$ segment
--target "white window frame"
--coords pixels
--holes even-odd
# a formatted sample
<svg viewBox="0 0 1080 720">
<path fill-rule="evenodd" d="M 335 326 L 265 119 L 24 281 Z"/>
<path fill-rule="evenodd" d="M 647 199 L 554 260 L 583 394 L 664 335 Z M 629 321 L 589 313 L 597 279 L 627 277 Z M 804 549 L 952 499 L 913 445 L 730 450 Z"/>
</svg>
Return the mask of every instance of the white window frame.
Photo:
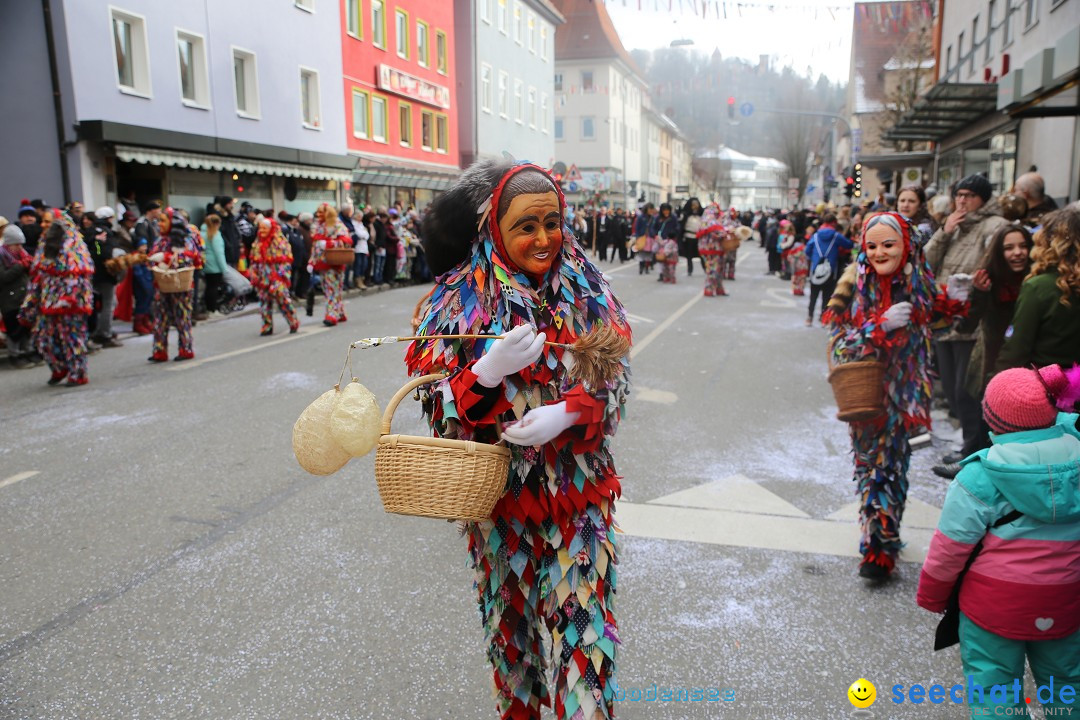
<svg viewBox="0 0 1080 720">
<path fill-rule="evenodd" d="M 524 45 L 523 31 L 524 29 L 524 11 L 520 0 L 513 0 L 513 37 L 516 44 L 520 46 Z"/>
<path fill-rule="evenodd" d="M 416 49 L 417 63 L 420 67 L 427 68 L 430 66 L 431 43 L 431 32 L 430 27 L 426 22 L 416 19 Z M 421 39 L 423 29 L 423 43 L 421 48 Z"/>
<path fill-rule="evenodd" d="M 146 16 L 110 5 L 108 9 L 109 28 L 107 36 L 113 44 L 114 76 L 117 87 L 121 93 L 149 99 L 153 98 L 151 78 Z M 130 59 L 132 67 L 132 85 L 125 85 L 120 82 L 119 60 L 115 51 L 115 21 L 118 19 L 129 24 L 131 28 L 131 38 Z"/>
<path fill-rule="evenodd" d="M 498 86 L 497 84 L 499 116 L 503 118 L 509 118 L 510 106 L 510 83 L 509 74 L 505 71 L 500 70 L 498 77 Z"/>
<path fill-rule="evenodd" d="M 536 54 L 536 40 L 537 18 L 536 14 L 530 10 L 526 12 L 525 29 L 527 37 L 527 43 L 528 49 L 531 54 Z"/>
<path fill-rule="evenodd" d="M 508 6 L 509 0 L 496 0 L 497 5 L 496 12 L 497 22 L 499 30 L 503 35 L 509 35 L 509 17 L 510 11 Z"/>
<path fill-rule="evenodd" d="M 581 121 L 581 139 L 584 141 L 594 141 L 597 139 L 596 126 L 596 120 L 595 116 L 588 115 L 590 116 L 582 116 Z M 592 123 L 592 134 L 587 136 L 585 129 L 587 120 Z"/>
<path fill-rule="evenodd" d="M 520 79 L 515 78 L 513 83 L 514 95 L 514 119 L 517 124 L 524 124 L 525 104 L 525 96 L 524 98 L 525 89 L 524 82 Z"/>
<path fill-rule="evenodd" d="M 994 25 L 994 17 L 997 6 L 997 0 L 989 0 L 987 12 L 987 18 L 985 38 L 985 42 L 984 63 L 989 63 L 991 58 L 992 52 Z"/>
<path fill-rule="evenodd" d="M 346 6 L 346 29 L 347 35 L 356 39 L 362 39 L 363 35 L 362 31 L 363 27 L 362 16 L 362 0 L 345 0 Z M 355 11 L 355 30 L 348 26 L 350 18 L 350 11 Z"/>
<path fill-rule="evenodd" d="M 540 45 L 539 52 L 542 60 L 547 61 L 548 57 L 548 48 L 547 50 L 549 32 L 546 22 L 540 21 Z"/>
<path fill-rule="evenodd" d="M 353 87 L 351 93 L 353 119 L 352 128 L 353 137 L 361 139 L 368 139 L 371 133 L 372 118 L 371 113 L 371 96 L 370 92 L 361 88 Z M 364 97 L 363 130 L 358 132 L 357 127 L 357 118 L 356 105 L 357 97 Z"/>
<path fill-rule="evenodd" d="M 528 126 L 534 130 L 537 126 L 537 116 L 538 104 L 537 91 L 535 87 L 529 86 L 527 93 L 527 112 Z"/>
<path fill-rule="evenodd" d="M 422 150 L 430 152 L 435 146 L 435 139 L 436 125 L 434 112 L 430 110 L 421 110 L 421 142 L 420 146 Z M 428 135 L 428 143 L 424 144 L 424 122 L 426 118 L 428 122 L 429 131 Z"/>
<path fill-rule="evenodd" d="M 1023 32 L 1025 33 L 1039 23 L 1039 0 L 1023 0 L 1023 4 L 1022 8 L 1024 12 L 1024 27 Z"/>
<path fill-rule="evenodd" d="M 315 10 L 315 0 L 294 0 L 294 6 L 306 12 L 314 14 Z"/>
<path fill-rule="evenodd" d="M 563 79 L 563 73 L 559 72 L 553 74 L 553 88 L 555 92 L 562 92 L 564 80 Z"/>
<path fill-rule="evenodd" d="M 596 91 L 596 80 L 594 70 L 581 70 L 581 85 L 583 93 L 591 93 Z M 586 74 L 588 74 L 590 79 L 589 88 L 586 87 L 585 78 Z"/>
<path fill-rule="evenodd" d="M 1013 21 L 1013 17 L 1015 10 L 1012 6 L 1012 0 L 1005 0 L 1004 8 L 1003 31 L 1003 41 L 1002 48 L 1003 50 L 1011 46 L 1015 39 Z"/>
<path fill-rule="evenodd" d="M 395 50 L 396 54 L 400 59 L 409 60 L 411 56 L 409 37 L 409 21 L 410 19 L 408 11 L 396 7 L 394 13 L 395 35 Z"/>
<path fill-rule="evenodd" d="M 549 95 L 545 92 L 541 92 L 540 97 L 540 115 L 541 131 L 544 135 L 549 133 Z"/>
<path fill-rule="evenodd" d="M 387 97 L 379 95 L 371 94 L 370 99 L 370 109 L 371 115 L 370 132 L 370 136 L 373 141 L 387 144 L 389 132 L 389 116 L 388 114 L 389 102 Z M 383 135 L 379 136 L 375 134 L 376 102 L 381 103 L 382 107 L 381 115 L 383 128 Z"/>
<path fill-rule="evenodd" d="M 178 78 L 181 96 L 181 101 L 184 106 L 207 111 L 211 108 L 205 38 L 202 34 L 176 27 L 177 59 Z M 192 101 L 183 96 L 183 73 L 179 57 L 179 45 L 181 41 L 187 41 L 192 43 L 192 68 L 195 97 Z"/>
<path fill-rule="evenodd" d="M 234 95 L 234 104 L 238 116 L 247 119 L 257 120 L 261 118 L 261 106 L 258 85 L 257 56 L 253 51 L 236 46 L 230 46 L 234 67 L 232 72 Z M 247 107 L 243 109 L 239 108 L 235 76 L 235 63 L 238 56 L 242 56 L 245 61 L 245 95 L 248 100 Z M 250 69 L 250 80 L 248 75 Z"/>
<path fill-rule="evenodd" d="M 312 130 L 322 131 L 321 116 L 321 92 L 319 74 L 316 69 L 304 66 L 299 66 L 300 76 L 300 85 L 301 93 L 303 93 L 303 79 L 305 75 L 314 79 L 314 122 L 309 121 L 304 115 L 304 102 L 305 98 L 301 94 L 301 123 L 304 128 Z M 312 98 L 307 98 L 309 107 L 312 105 Z M 308 87 L 310 92 L 312 85 L 309 79 Z"/>
<path fill-rule="evenodd" d="M 493 4 L 494 0 L 479 0 L 480 10 L 480 19 L 487 24 L 491 25 L 493 21 L 492 17 L 493 13 Z"/>
<path fill-rule="evenodd" d="M 439 154 L 447 154 L 449 149 L 449 116 L 444 113 L 435 113 L 434 126 L 434 137 L 433 137 L 435 152 Z M 440 122 L 445 128 L 445 146 L 442 144 L 443 134 L 439 132 Z"/>
<path fill-rule="evenodd" d="M 562 141 L 565 139 L 564 130 L 565 123 L 564 118 L 560 116 L 555 116 L 553 124 L 553 133 L 555 141 Z"/>
<path fill-rule="evenodd" d="M 387 44 L 386 18 L 387 6 L 386 0 L 372 0 L 371 5 L 371 12 L 372 42 L 373 46 L 385 51 Z M 381 17 L 381 21 L 377 23 L 377 11 Z M 377 40 L 381 34 L 381 42 Z"/>
<path fill-rule="evenodd" d="M 971 50 L 968 69 L 969 74 L 975 72 L 975 57 L 977 53 L 978 43 L 978 38 L 977 34 L 979 27 L 980 16 L 977 14 L 973 17 L 971 29 L 972 31 Z"/>
<path fill-rule="evenodd" d="M 490 115 L 493 111 L 494 87 L 494 71 L 491 65 L 487 63 L 481 63 L 480 76 L 480 91 L 481 109 Z"/>
</svg>

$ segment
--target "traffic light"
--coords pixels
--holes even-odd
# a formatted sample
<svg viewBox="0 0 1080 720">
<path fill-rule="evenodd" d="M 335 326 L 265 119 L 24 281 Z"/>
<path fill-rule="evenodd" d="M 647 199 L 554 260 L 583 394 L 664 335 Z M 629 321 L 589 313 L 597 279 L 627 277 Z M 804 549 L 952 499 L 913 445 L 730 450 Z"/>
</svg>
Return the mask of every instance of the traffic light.
<svg viewBox="0 0 1080 720">
<path fill-rule="evenodd" d="M 854 174 L 853 178 L 854 182 L 854 197 L 862 197 L 862 167 L 861 163 L 856 163 L 854 166 Z"/>
<path fill-rule="evenodd" d="M 735 108 L 736 100 L 734 96 L 729 96 L 727 99 L 727 108 L 728 116 L 729 120 L 735 120 Z"/>
<path fill-rule="evenodd" d="M 845 186 L 844 193 L 847 198 L 852 198 L 854 194 L 854 187 L 855 181 L 852 176 L 847 176 L 845 180 Z"/>
</svg>

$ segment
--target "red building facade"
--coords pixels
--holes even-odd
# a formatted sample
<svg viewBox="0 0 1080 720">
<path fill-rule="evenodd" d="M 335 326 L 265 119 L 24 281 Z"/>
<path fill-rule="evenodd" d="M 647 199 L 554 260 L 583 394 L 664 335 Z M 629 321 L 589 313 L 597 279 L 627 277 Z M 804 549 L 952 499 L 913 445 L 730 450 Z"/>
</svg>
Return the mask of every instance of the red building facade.
<svg viewBox="0 0 1080 720">
<path fill-rule="evenodd" d="M 347 145 L 350 152 L 360 157 L 351 193 L 356 201 L 378 206 L 389 205 L 396 200 L 423 207 L 458 174 L 457 120 L 454 69 L 454 28 L 453 3 L 424 0 L 341 0 L 342 53 Z"/>
</svg>

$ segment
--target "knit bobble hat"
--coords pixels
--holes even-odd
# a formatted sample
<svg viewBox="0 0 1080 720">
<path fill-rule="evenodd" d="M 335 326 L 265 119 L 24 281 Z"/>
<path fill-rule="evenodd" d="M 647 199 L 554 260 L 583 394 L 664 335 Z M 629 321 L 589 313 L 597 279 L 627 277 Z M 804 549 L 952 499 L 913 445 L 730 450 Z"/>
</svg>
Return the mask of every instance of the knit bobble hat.
<svg viewBox="0 0 1080 720">
<path fill-rule="evenodd" d="M 1070 388 L 1070 378 L 1058 365 L 1050 365 L 1038 370 L 1027 368 L 1016 368 L 1003 371 L 992 378 L 985 391 L 983 403 L 984 418 L 992 430 L 998 434 L 1051 427 L 1055 422 L 1058 410 L 1057 402 Z"/>
<path fill-rule="evenodd" d="M 976 173 L 968 176 L 964 178 L 956 184 L 955 191 L 966 190 L 978 195 L 985 202 L 989 200 L 992 195 L 992 186 L 989 180 L 983 175 Z"/>
<path fill-rule="evenodd" d="M 0 237 L 2 237 L 2 245 L 7 246 L 21 245 L 25 244 L 25 237 L 23 231 L 17 225 L 11 224 L 4 224 L 1 232 L 0 230 Z"/>
</svg>

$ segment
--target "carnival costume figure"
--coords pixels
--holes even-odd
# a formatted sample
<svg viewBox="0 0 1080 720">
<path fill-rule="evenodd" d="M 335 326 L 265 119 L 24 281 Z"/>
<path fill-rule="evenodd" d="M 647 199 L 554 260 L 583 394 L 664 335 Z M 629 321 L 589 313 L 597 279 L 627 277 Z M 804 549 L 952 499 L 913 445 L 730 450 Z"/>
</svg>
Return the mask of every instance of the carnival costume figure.
<svg viewBox="0 0 1080 720">
<path fill-rule="evenodd" d="M 174 360 L 182 361 L 194 358 L 192 327 L 194 289 L 172 293 L 162 293 L 155 278 L 155 291 L 152 306 L 153 330 L 153 351 L 148 360 L 152 362 L 164 362 L 168 360 L 168 333 L 170 325 L 176 328 L 178 339 L 178 353 Z M 151 249 L 148 260 L 162 268 L 177 269 L 192 267 L 197 269 L 202 267 L 202 258 L 197 241 L 181 218 L 162 213 L 162 234 Z"/>
<path fill-rule="evenodd" d="M 710 297 L 727 295 L 723 285 L 722 265 L 725 254 L 723 246 L 723 241 L 726 231 L 721 221 L 721 213 L 717 205 L 713 203 L 708 206 L 703 213 L 701 226 L 698 231 L 698 250 L 704 264 L 705 276 L 704 295 Z"/>
<path fill-rule="evenodd" d="M 326 302 L 326 310 L 323 323 L 328 326 L 334 326 L 341 322 L 347 321 L 343 303 L 343 282 L 345 265 L 331 265 L 326 262 L 326 250 L 330 248 L 343 247 L 351 247 L 351 239 L 346 228 L 339 218 L 337 210 L 327 203 L 323 203 L 317 210 L 312 230 L 313 244 L 311 262 L 314 271 L 320 274 Z"/>
<path fill-rule="evenodd" d="M 69 387 L 88 383 L 87 371 L 88 337 L 87 318 L 93 311 L 92 281 L 94 264 L 88 248 L 68 215 L 58 211 L 53 221 L 43 233 L 30 267 L 27 293 L 19 312 L 19 322 L 30 328 L 35 348 L 44 357 L 52 372 L 48 385 L 57 385 L 66 378 Z"/>
<path fill-rule="evenodd" d="M 723 253 L 722 264 L 724 279 L 731 280 L 735 280 L 735 269 L 738 249 L 736 248 Z M 732 207 L 729 213 L 729 220 L 731 224 L 729 230 L 733 230 L 739 226 L 736 208 Z"/>
<path fill-rule="evenodd" d="M 849 270 L 854 276 L 841 283 L 829 304 L 824 321 L 831 329 L 831 354 L 836 364 L 869 359 L 884 362 L 885 411 L 869 421 L 849 423 L 855 464 L 854 478 L 861 501 L 860 576 L 873 580 L 888 578 L 902 545 L 899 529 L 908 490 L 909 437 L 930 426 L 930 346 L 931 326 L 966 312 L 966 288 L 951 286 L 946 293 L 939 291 L 918 242 L 913 242 L 911 224 L 897 213 L 876 214 L 864 225 L 861 252 Z"/>
<path fill-rule="evenodd" d="M 252 247 L 252 284 L 255 288 L 259 297 L 262 323 L 261 335 L 265 336 L 273 334 L 273 313 L 275 305 L 279 308 L 287 323 L 291 333 L 295 333 L 299 327 L 299 321 L 294 310 L 290 293 L 290 287 L 293 258 L 291 245 L 284 236 L 276 220 L 264 218 L 259 224 L 257 236 Z"/>
<path fill-rule="evenodd" d="M 806 251 L 806 242 L 797 241 L 790 250 L 790 261 L 792 272 L 792 291 L 795 296 L 805 296 L 805 286 L 809 273 L 809 261 Z"/>
<path fill-rule="evenodd" d="M 424 410 L 436 436 L 491 442 L 503 437 L 513 453 L 506 487 L 489 520 L 465 525 L 478 602 L 494 676 L 497 708 L 503 719 L 536 720 L 542 706 L 553 705 L 557 718 L 591 720 L 613 717 L 615 657 L 619 641 L 614 604 L 616 559 L 614 503 L 621 489 L 608 444 L 618 425 L 629 390 L 628 351 L 614 357 L 615 378 L 603 381 L 574 379 L 572 358 L 565 349 L 544 344 L 546 340 L 567 344 L 596 329 L 616 332 L 629 349 L 630 332 L 622 305 L 574 237 L 566 221 L 566 203 L 557 184 L 538 166 L 484 161 L 466 171 L 455 187 L 434 202 L 424 222 L 422 239 L 433 272 L 441 275 L 422 313 L 418 334 L 475 333 L 507 335 L 502 341 L 438 340 L 414 341 L 405 357 L 411 375 L 446 371 L 450 375 L 424 392 Z M 548 688 L 545 671 L 548 661 L 541 630 L 551 631 L 554 690 Z"/>
</svg>

